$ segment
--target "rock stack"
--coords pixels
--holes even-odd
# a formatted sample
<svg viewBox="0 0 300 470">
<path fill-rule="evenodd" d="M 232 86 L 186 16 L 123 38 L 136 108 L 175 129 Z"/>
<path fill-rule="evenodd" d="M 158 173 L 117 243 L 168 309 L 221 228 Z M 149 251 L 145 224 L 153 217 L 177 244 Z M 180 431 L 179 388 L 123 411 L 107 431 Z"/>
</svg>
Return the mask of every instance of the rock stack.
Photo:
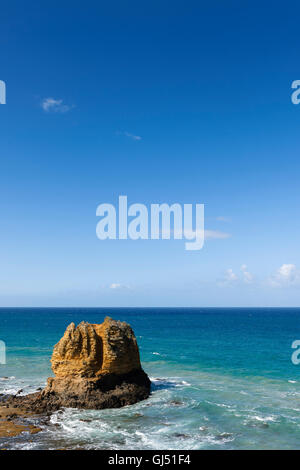
<svg viewBox="0 0 300 470">
<path fill-rule="evenodd" d="M 82 321 L 77 327 L 72 322 L 67 328 L 64 335 L 54 348 L 51 363 L 55 377 L 48 379 L 46 388 L 40 393 L 29 395 L 25 397 L 15 397 L 14 402 L 18 406 L 29 408 L 34 411 L 49 411 L 56 410 L 62 407 L 70 407 L 92 409 L 115 408 L 133 404 L 148 397 L 150 393 L 150 380 L 141 367 L 138 345 L 133 331 L 127 323 L 113 320 L 107 316 L 102 324 L 90 324 Z"/>
</svg>

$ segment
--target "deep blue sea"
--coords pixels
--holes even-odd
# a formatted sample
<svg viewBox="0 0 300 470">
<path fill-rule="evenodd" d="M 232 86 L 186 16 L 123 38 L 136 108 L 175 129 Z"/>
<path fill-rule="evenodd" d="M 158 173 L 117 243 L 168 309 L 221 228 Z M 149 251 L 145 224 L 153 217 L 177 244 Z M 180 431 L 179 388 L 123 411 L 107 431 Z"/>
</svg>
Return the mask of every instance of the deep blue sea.
<svg viewBox="0 0 300 470">
<path fill-rule="evenodd" d="M 149 399 L 132 406 L 114 410 L 93 411 L 66 409 L 53 415 L 50 424 L 40 433 L 29 437 L 26 433 L 16 438 L 0 439 L 0 448 L 27 449 L 207 449 L 300 449 L 300 367 L 291 363 L 292 342 L 300 338 L 300 309 L 234 308 L 176 308 L 97 308 L 27 309 L 1 308 L 0 313 L 0 339 L 7 344 L 7 365 L 0 365 L 0 393 L 14 393 L 21 389 L 25 395 L 45 385 L 46 378 L 51 375 L 50 360 L 53 347 L 60 339 L 69 323 L 86 321 L 100 324 L 106 315 L 130 323 L 137 337 L 143 368 L 152 379 L 152 393 Z"/>
</svg>

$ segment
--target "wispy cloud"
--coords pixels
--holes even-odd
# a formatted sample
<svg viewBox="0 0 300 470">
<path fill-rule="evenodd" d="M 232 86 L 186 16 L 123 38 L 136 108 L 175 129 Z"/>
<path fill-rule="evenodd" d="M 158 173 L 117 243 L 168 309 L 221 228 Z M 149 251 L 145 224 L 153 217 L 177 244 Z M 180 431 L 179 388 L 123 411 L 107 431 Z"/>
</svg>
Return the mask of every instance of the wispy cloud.
<svg viewBox="0 0 300 470">
<path fill-rule="evenodd" d="M 215 220 L 222 222 L 231 222 L 231 218 L 226 216 L 219 216 L 215 218 L 217 219 Z"/>
<path fill-rule="evenodd" d="M 226 239 L 231 237 L 231 234 L 225 232 L 212 230 L 205 230 L 205 240 L 214 239 Z"/>
<path fill-rule="evenodd" d="M 118 289 L 122 288 L 122 285 L 117 283 L 113 283 L 108 287 L 111 289 Z"/>
<path fill-rule="evenodd" d="M 44 111 L 48 113 L 52 112 L 55 113 L 66 113 L 71 110 L 74 106 L 71 106 L 64 103 L 62 99 L 56 99 L 49 97 L 44 99 L 41 103 L 41 106 Z"/>
<path fill-rule="evenodd" d="M 138 135 L 133 134 L 126 131 L 122 132 L 119 131 L 115 134 L 120 135 L 122 135 L 127 137 L 135 141 L 141 141 L 142 139 L 142 137 Z"/>
<path fill-rule="evenodd" d="M 170 238 L 174 237 L 176 239 L 182 238 L 195 239 L 196 237 L 196 230 L 178 230 L 170 229 L 170 232 L 165 230 L 161 230 L 161 236 L 163 237 L 170 233 Z M 212 230 L 204 230 L 204 236 L 205 240 L 220 239 L 226 239 L 231 237 L 231 234 L 224 232 Z"/>
<path fill-rule="evenodd" d="M 112 283 L 111 285 L 110 283 L 109 289 L 116 290 L 129 289 L 129 286 L 118 283 Z"/>
</svg>

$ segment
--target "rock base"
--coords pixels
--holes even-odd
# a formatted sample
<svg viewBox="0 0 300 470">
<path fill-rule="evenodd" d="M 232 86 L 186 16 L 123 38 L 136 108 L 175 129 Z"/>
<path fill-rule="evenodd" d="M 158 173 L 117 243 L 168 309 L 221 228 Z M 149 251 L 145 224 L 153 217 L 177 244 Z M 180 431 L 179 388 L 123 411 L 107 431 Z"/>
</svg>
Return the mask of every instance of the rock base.
<svg viewBox="0 0 300 470">
<path fill-rule="evenodd" d="M 41 392 L 23 396 L 10 397 L 5 403 L 11 406 L 24 409 L 34 413 L 43 413 L 52 412 L 64 407 L 74 408 L 91 409 L 119 408 L 125 406 L 134 404 L 149 397 L 150 393 L 150 381 L 146 373 L 141 369 L 121 376 L 112 374 L 105 376 L 100 379 L 77 379 L 73 378 L 66 382 L 66 379 L 52 378 L 48 379 L 48 386 Z"/>
</svg>

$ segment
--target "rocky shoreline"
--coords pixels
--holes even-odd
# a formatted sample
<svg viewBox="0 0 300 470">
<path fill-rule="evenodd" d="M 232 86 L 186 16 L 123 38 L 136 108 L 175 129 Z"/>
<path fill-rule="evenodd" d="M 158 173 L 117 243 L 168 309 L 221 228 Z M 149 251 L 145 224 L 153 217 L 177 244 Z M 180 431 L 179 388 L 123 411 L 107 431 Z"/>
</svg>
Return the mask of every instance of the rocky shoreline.
<svg viewBox="0 0 300 470">
<path fill-rule="evenodd" d="M 51 363 L 55 376 L 48 379 L 47 384 L 44 390 L 24 396 L 18 395 L 0 395 L 0 437 L 15 436 L 26 430 L 32 434 L 42 430 L 26 421 L 34 415 L 41 415 L 48 416 L 61 408 L 71 408 L 94 409 L 117 408 L 134 404 L 149 397 L 150 393 L 150 379 L 141 367 L 139 352 L 136 339 L 132 329 L 127 323 L 113 320 L 107 316 L 102 324 L 91 324 L 83 322 L 76 327 L 73 322 L 67 328 L 64 335 L 54 348 Z"/>
<path fill-rule="evenodd" d="M 34 414 L 28 410 L 15 406 L 11 401 L 15 397 L 9 396 L 5 398 L 0 396 L 0 438 L 15 437 L 24 432 L 27 432 L 32 435 L 36 434 L 42 430 L 40 427 L 35 425 L 30 422 Z"/>
</svg>

